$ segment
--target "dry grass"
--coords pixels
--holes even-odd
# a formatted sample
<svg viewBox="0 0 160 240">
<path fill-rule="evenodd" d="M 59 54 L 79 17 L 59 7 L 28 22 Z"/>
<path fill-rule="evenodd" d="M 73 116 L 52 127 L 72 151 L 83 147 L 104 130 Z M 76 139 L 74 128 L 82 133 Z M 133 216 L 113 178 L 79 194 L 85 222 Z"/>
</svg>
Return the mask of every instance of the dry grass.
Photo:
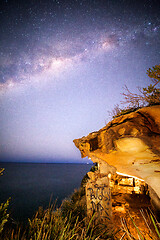
<svg viewBox="0 0 160 240">
<path fill-rule="evenodd" d="M 84 194 L 83 189 L 79 189 L 81 190 L 75 192 L 69 199 L 64 200 L 60 208 L 58 209 L 55 208 L 55 205 L 51 205 L 48 209 L 44 210 L 41 206 L 35 215 L 32 219 L 28 219 L 28 223 L 24 226 L 14 226 L 14 227 L 10 224 L 6 225 L 1 235 L 0 234 L 0 239 L 7 240 L 68 240 L 82 240 L 115 239 L 113 234 L 108 232 L 108 224 L 95 224 L 94 217 L 93 215 L 91 219 L 86 218 L 86 206 Z"/>
<path fill-rule="evenodd" d="M 28 220 L 26 224 L 22 226 L 16 226 L 8 223 L 4 226 L 3 224 L 3 230 L 0 235 L 0 240 L 99 240 L 110 239 L 141 240 L 155 240 L 160 239 L 160 226 L 156 219 L 154 215 L 151 211 L 145 211 L 141 210 L 141 214 L 144 222 L 141 226 L 138 226 L 136 222 L 136 218 L 129 213 L 121 219 L 121 226 L 115 227 L 116 230 L 114 230 L 113 224 L 111 228 L 107 223 L 96 223 L 94 214 L 90 220 L 86 216 L 86 203 L 84 193 L 84 189 L 81 189 L 75 192 L 69 199 L 64 200 L 60 208 L 56 209 L 55 205 L 51 205 L 45 211 L 41 206 L 33 218 Z M 145 224 L 146 228 L 140 228 Z"/>
</svg>

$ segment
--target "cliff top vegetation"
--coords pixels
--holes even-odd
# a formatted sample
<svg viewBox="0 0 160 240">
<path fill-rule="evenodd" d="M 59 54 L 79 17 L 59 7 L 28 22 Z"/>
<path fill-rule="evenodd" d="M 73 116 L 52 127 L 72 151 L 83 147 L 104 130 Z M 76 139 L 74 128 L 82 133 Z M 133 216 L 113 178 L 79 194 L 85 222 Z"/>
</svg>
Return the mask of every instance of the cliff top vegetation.
<svg viewBox="0 0 160 240">
<path fill-rule="evenodd" d="M 124 98 L 124 99 L 121 103 L 124 107 L 124 105 L 127 106 L 122 108 L 118 105 L 119 104 L 115 105 L 114 109 L 110 112 L 108 113 L 114 118 L 115 118 L 121 115 L 122 115 L 135 111 L 140 108 L 149 106 L 158 105 L 160 104 L 160 88 L 157 88 L 157 84 L 159 84 L 160 82 L 160 64 L 152 67 L 147 70 L 147 74 L 150 79 L 152 83 L 146 87 L 142 88 L 138 87 L 138 93 L 132 93 L 126 85 L 124 87 L 124 91 L 122 94 Z"/>
</svg>

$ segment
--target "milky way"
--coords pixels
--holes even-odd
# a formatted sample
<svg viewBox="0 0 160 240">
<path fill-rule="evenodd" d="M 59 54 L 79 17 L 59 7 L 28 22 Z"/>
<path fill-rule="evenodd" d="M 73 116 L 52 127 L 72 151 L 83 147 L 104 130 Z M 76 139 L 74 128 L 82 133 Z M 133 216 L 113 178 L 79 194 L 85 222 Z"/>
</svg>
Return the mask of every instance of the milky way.
<svg viewBox="0 0 160 240">
<path fill-rule="evenodd" d="M 53 75 L 74 64 L 78 64 L 81 61 L 90 61 L 99 54 L 102 54 L 109 51 L 114 55 L 114 51 L 118 50 L 123 52 L 130 44 L 138 46 L 142 43 L 149 47 L 154 43 L 159 47 L 160 39 L 160 20 L 158 14 L 158 7 L 160 7 L 158 1 L 133 1 L 104 1 L 85 1 L 78 1 L 26 1 L 3 1 L 2 6 L 1 15 L 2 23 L 1 27 L 0 76 L 1 87 L 10 86 L 14 86 L 14 84 L 28 84 L 34 76 L 43 72 L 52 71 Z M 141 15 L 141 10 L 144 13 Z"/>
<path fill-rule="evenodd" d="M 105 119 L 106 112 L 119 100 L 122 87 L 126 84 L 135 91 L 137 86 L 145 86 L 150 81 L 145 79 L 147 69 L 159 63 L 160 57 L 160 21 L 159 14 L 160 4 L 158 0 L 151 1 L 147 0 L 138 1 L 124 0 L 82 0 L 24 1 L 5 0 L 1 2 L 0 19 L 1 24 L 0 29 L 1 33 L 0 38 L 0 92 L 2 104 L 1 116 L 3 115 L 1 127 L 2 156 L 9 153 L 10 155 L 18 153 L 18 146 L 23 145 L 19 154 L 24 155 L 30 149 L 28 132 L 35 131 L 34 123 L 38 124 L 33 115 L 34 111 L 41 112 L 41 116 L 39 121 L 42 125 L 42 117 L 43 115 L 43 123 L 50 127 L 52 118 L 55 123 L 55 128 L 51 127 L 53 132 L 57 132 L 58 122 L 66 116 L 66 119 L 73 115 L 68 122 L 67 129 L 69 129 L 65 136 L 61 132 L 61 139 L 66 139 L 68 135 L 71 139 L 65 140 L 64 150 L 68 148 L 69 156 L 73 154 L 73 149 L 69 147 L 71 143 L 66 144 L 66 140 L 72 142 L 72 138 L 77 137 L 81 133 L 76 131 L 80 126 L 86 134 L 93 129 L 93 126 L 98 127 Z M 50 151 L 50 156 L 55 153 L 54 143 L 58 146 L 59 142 L 55 137 L 50 135 L 50 131 L 46 127 L 43 134 L 40 137 L 48 139 L 42 155 Z M 36 111 L 26 100 L 25 104 L 23 101 L 28 98 L 32 99 L 33 104 L 35 100 L 37 105 Z M 32 137 L 37 149 L 39 145 L 34 133 Z M 31 125 L 27 126 L 25 116 L 30 116 Z M 14 130 L 12 135 L 4 131 L 7 129 Z M 56 109 L 51 106 L 51 102 L 54 102 L 57 107 Z M 38 150 L 32 149 L 31 153 L 35 150 L 34 156 L 38 154 Z M 43 91 L 48 91 L 48 97 L 44 95 Z M 8 143 L 8 138 L 10 143 L 10 147 L 5 147 Z M 24 141 L 21 139 L 21 130 L 23 134 Z M 82 120 L 82 111 L 86 118 Z M 18 123 L 23 115 L 23 119 L 18 126 Z M 75 120 L 79 125 L 73 126 Z M 106 110 L 102 107 L 106 102 Z M 61 107 L 62 100 L 66 103 Z M 61 109 L 65 108 L 65 104 L 68 106 L 62 112 Z M 93 116 L 93 110 L 98 113 Z M 71 128 L 75 134 L 70 134 Z M 90 120 L 91 115 L 93 118 L 92 124 Z M 82 109 L 77 112 L 81 104 Z M 41 90 L 41 94 L 36 92 Z M 60 91 L 58 96 L 56 91 Z M 19 105 L 23 102 L 23 107 Z M 48 145 L 52 150 L 48 150 Z M 45 108 L 42 107 L 42 101 Z M 10 120 L 6 120 L 9 116 Z M 22 129 L 19 128 L 23 125 Z"/>
</svg>

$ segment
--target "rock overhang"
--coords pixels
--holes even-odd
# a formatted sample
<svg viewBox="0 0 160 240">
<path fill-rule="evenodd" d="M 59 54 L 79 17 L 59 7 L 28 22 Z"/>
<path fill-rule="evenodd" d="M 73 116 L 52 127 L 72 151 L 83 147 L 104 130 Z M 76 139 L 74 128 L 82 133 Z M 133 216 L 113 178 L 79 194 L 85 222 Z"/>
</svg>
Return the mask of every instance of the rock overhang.
<svg viewBox="0 0 160 240">
<path fill-rule="evenodd" d="M 159 105 L 155 106 L 147 107 L 138 110 L 134 112 L 115 118 L 104 127 L 98 131 L 89 134 L 88 136 L 73 140 L 75 144 L 80 151 L 82 157 L 87 157 L 91 158 L 93 162 L 97 162 L 101 163 L 101 171 L 105 171 L 104 168 L 105 163 L 106 163 L 117 171 L 123 174 L 134 176 L 144 180 L 157 194 L 160 198 L 160 106 Z"/>
</svg>

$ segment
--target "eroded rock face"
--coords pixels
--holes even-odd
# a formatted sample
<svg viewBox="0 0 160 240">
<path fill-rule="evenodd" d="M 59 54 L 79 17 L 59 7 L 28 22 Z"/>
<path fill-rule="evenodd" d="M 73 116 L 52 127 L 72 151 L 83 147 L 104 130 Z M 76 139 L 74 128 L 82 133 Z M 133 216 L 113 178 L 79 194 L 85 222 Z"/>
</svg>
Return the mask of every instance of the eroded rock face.
<svg viewBox="0 0 160 240">
<path fill-rule="evenodd" d="M 87 215 L 91 217 L 94 213 L 95 214 L 95 218 L 99 221 L 105 222 L 108 221 L 112 221 L 112 210 L 111 193 L 109 184 L 109 180 L 107 176 L 102 175 L 98 172 L 90 172 L 88 173 L 89 179 L 86 185 L 86 193 L 87 211 Z"/>
<path fill-rule="evenodd" d="M 103 128 L 96 132 L 91 133 L 87 136 L 79 139 L 75 139 L 74 142 L 76 146 L 81 152 L 82 157 L 88 156 L 94 162 L 98 162 L 100 166 L 101 173 L 105 173 L 105 168 L 109 170 L 108 166 L 110 166 L 110 172 L 113 173 L 115 171 L 142 179 L 155 191 L 160 199 L 160 106 L 152 106 L 143 108 L 135 112 L 121 116 L 116 118 L 110 122 Z"/>
</svg>

